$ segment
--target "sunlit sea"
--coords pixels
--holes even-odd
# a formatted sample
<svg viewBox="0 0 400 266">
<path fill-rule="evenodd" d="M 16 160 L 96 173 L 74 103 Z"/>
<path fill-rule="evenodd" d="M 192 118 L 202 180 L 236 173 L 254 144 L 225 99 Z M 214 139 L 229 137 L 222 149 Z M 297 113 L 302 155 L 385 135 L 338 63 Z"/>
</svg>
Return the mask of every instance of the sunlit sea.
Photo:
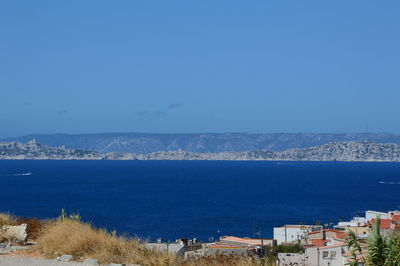
<svg viewBox="0 0 400 266">
<path fill-rule="evenodd" d="M 154 240 L 159 237 L 172 241 L 179 237 L 197 238 L 205 241 L 225 235 L 271 238 L 274 226 L 302 223 L 313 224 L 319 221 L 324 224 L 336 223 L 341 219 L 348 219 L 369 209 L 386 211 L 400 208 L 400 163 L 297 162 L 164 161 L 0 161 L 0 212 L 10 212 L 19 216 L 33 216 L 41 218 L 53 218 L 58 216 L 63 208 L 68 212 L 79 212 L 85 221 L 91 221 L 94 225 L 130 235 Z"/>
</svg>

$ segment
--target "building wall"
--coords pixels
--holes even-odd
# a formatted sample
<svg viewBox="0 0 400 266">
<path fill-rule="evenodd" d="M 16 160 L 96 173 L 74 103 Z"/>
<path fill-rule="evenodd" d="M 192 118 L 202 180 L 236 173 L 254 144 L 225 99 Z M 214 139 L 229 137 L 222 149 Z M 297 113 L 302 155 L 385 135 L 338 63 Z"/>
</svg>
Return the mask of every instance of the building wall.
<svg viewBox="0 0 400 266">
<path fill-rule="evenodd" d="M 377 216 L 381 218 L 382 219 L 390 219 L 390 217 L 389 213 L 378 212 L 374 211 L 366 211 L 366 219 L 367 221 L 371 221 L 371 220 L 376 218 Z"/>
<path fill-rule="evenodd" d="M 342 247 L 333 247 L 331 248 L 327 248 L 319 249 L 319 266 L 342 266 L 346 264 L 346 258 L 342 256 Z M 333 253 L 335 253 L 335 256 L 333 256 Z"/>
<path fill-rule="evenodd" d="M 358 235 L 361 234 L 367 234 L 372 230 L 367 226 L 360 226 L 356 227 L 346 227 L 345 231 L 348 232 L 351 230 L 352 231 L 356 234 Z"/>
<path fill-rule="evenodd" d="M 300 240 L 305 237 L 307 233 L 312 231 L 312 227 L 305 227 L 301 228 L 301 227 L 288 226 L 285 226 L 281 227 L 274 227 L 274 239 L 277 240 L 277 244 L 287 243 L 296 241 Z"/>
<path fill-rule="evenodd" d="M 307 249 L 305 251 L 306 261 L 307 259 L 306 264 L 308 266 L 317 266 L 318 264 L 319 257 L 318 254 L 318 248 L 314 246 L 312 247 L 305 248 Z"/>
<path fill-rule="evenodd" d="M 306 261 L 305 254 L 295 253 L 279 253 L 278 256 L 279 266 L 293 266 L 291 265 L 305 266 Z"/>
<path fill-rule="evenodd" d="M 243 256 L 247 256 L 249 255 L 249 251 L 245 248 L 206 248 L 204 252 L 204 255 L 208 256 L 219 255 L 225 255 L 230 256 L 228 255 Z"/>
<path fill-rule="evenodd" d="M 342 255 L 347 252 L 348 252 L 348 248 L 345 246 L 326 247 L 320 248 L 314 246 L 308 246 L 305 251 L 305 256 L 307 261 L 305 266 L 341 266 L 346 265 L 348 259 Z M 332 252 L 336 253 L 334 257 Z"/>
</svg>

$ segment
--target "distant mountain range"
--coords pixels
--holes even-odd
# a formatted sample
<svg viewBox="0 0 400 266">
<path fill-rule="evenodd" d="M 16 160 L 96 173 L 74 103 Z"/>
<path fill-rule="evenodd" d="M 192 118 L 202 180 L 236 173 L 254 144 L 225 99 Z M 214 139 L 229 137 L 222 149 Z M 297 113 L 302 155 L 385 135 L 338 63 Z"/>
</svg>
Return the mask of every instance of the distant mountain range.
<svg viewBox="0 0 400 266">
<path fill-rule="evenodd" d="M 400 145 L 396 144 L 388 144 L 369 142 L 335 142 L 322 145 L 300 149 L 291 149 L 283 151 L 273 151 L 261 150 L 237 152 L 203 153 L 194 153 L 183 151 L 178 151 L 158 152 L 142 155 L 136 155 L 134 159 L 145 160 L 258 160 L 281 161 L 375 161 L 400 162 Z"/>
<path fill-rule="evenodd" d="M 237 152 L 233 151 L 212 153 L 196 153 L 179 150 L 173 151 L 162 151 L 145 154 L 117 153 L 101 153 L 93 151 L 68 149 L 64 147 L 51 147 L 39 144 L 35 141 L 31 141 L 26 144 L 15 142 L 10 142 L 0 143 L 0 159 L 42 159 L 65 160 L 258 160 L 281 161 L 373 161 L 400 162 L 400 145 L 394 144 L 367 142 L 335 142 L 313 147 L 298 149 L 291 149 L 283 151 L 253 150 L 255 151 L 241 151 Z"/>
<path fill-rule="evenodd" d="M 172 151 L 178 150 L 195 153 L 204 153 L 235 152 L 259 150 L 280 151 L 297 148 L 306 148 L 334 142 L 363 141 L 370 141 L 378 143 L 391 143 L 400 144 L 400 135 L 384 133 L 327 134 L 309 133 L 281 133 L 263 134 L 241 133 L 207 133 L 185 134 L 159 134 L 137 133 L 101 133 L 97 134 L 69 134 L 29 135 L 20 137 L 3 139 L 0 142 L 11 142 L 15 141 L 25 143 L 33 139 L 42 144 L 55 147 L 64 146 L 69 149 L 78 149 L 95 151 L 101 153 L 108 153 L 112 152 L 142 154 L 148 154 L 153 152 Z"/>
</svg>

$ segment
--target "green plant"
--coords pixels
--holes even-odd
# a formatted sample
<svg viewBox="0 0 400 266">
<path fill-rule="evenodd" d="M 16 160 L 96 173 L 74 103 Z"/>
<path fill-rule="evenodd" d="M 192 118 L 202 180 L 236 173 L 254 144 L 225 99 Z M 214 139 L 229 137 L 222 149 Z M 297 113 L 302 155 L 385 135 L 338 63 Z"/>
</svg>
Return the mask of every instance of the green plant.
<svg viewBox="0 0 400 266">
<path fill-rule="evenodd" d="M 364 249 L 362 248 L 359 240 L 354 232 L 350 231 L 348 236 L 346 239 L 352 255 L 347 265 L 354 266 L 358 265 L 358 263 L 366 263 L 367 265 L 386 266 L 396 266 L 400 265 L 400 235 L 397 231 L 387 236 L 383 236 L 380 229 L 381 221 L 378 216 L 372 232 L 368 240 L 367 247 L 367 254 L 365 258 L 364 253 Z"/>
<path fill-rule="evenodd" d="M 386 259 L 386 251 L 385 253 L 386 248 L 385 244 L 387 242 L 381 234 L 380 229 L 381 221 L 379 217 L 377 217 L 376 220 L 374 227 L 368 242 L 368 253 L 367 260 L 369 264 L 376 265 L 388 265 L 385 263 Z"/>
<path fill-rule="evenodd" d="M 352 266 L 357 266 L 359 262 L 361 263 L 365 263 L 365 258 L 363 254 L 363 250 L 357 237 L 354 231 L 350 230 L 347 237 L 346 238 L 347 244 L 350 250 L 351 254 L 351 260 L 346 264 Z M 358 257 L 361 256 L 361 258 Z"/>
<path fill-rule="evenodd" d="M 72 213 L 68 215 L 64 209 L 65 208 L 62 208 L 60 218 L 59 216 L 58 220 L 63 221 L 68 219 L 74 221 L 79 221 L 77 222 L 81 221 L 81 217 L 82 218 L 80 214 L 78 213 Z"/>
</svg>

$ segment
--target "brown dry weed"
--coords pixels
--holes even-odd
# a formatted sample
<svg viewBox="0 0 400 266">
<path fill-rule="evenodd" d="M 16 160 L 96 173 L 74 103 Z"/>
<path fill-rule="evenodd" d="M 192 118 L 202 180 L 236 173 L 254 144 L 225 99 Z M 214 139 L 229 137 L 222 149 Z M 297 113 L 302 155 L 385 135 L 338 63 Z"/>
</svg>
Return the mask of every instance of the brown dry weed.
<svg viewBox="0 0 400 266">
<path fill-rule="evenodd" d="M 17 223 L 17 218 L 14 216 L 8 213 L 0 213 L 0 228 L 4 225 L 16 225 Z"/>
<path fill-rule="evenodd" d="M 75 259 L 86 258 L 91 258 L 96 259 L 101 263 L 135 263 L 143 265 L 173 265 L 175 260 L 175 256 L 168 254 L 156 252 L 151 252 L 144 247 L 136 240 L 118 236 L 111 234 L 104 230 L 94 228 L 89 224 L 66 219 L 66 220 L 53 222 L 44 227 L 41 236 L 36 240 L 39 244 L 39 249 L 46 255 L 50 257 L 56 257 L 62 254 L 69 254 L 73 255 Z"/>
</svg>

